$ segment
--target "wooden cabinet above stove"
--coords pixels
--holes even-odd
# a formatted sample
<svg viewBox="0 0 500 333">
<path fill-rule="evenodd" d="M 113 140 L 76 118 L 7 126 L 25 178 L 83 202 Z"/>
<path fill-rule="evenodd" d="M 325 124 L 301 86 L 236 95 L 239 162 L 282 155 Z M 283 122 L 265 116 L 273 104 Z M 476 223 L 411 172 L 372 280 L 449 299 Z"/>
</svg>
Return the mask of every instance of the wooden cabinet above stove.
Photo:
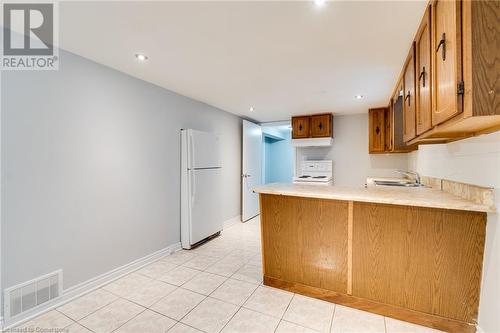
<svg viewBox="0 0 500 333">
<path fill-rule="evenodd" d="M 292 117 L 292 139 L 324 138 L 329 138 L 333 137 L 333 115 L 330 113 L 324 113 L 322 114 L 307 115 L 301 116 L 296 116 Z"/>
</svg>

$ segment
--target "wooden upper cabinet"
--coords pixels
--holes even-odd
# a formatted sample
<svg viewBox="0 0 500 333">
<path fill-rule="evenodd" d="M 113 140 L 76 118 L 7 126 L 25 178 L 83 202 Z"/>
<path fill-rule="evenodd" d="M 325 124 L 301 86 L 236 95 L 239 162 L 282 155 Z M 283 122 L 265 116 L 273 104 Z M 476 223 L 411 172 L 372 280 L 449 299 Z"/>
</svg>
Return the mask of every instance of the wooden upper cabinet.
<svg viewBox="0 0 500 333">
<path fill-rule="evenodd" d="M 309 138 L 310 136 L 310 116 L 301 116 L 297 117 L 292 117 L 292 139 Z"/>
<path fill-rule="evenodd" d="M 456 0 L 437 0 L 432 3 L 431 23 L 432 67 L 433 78 L 432 101 L 432 125 L 437 125 L 449 119 L 462 111 L 462 102 L 459 93 L 459 85 L 462 79 L 461 62 L 461 23 L 460 2 Z"/>
<path fill-rule="evenodd" d="M 417 149 L 417 145 L 407 145 L 403 139 L 403 98 L 399 96 L 399 92 L 398 90 L 391 100 L 389 107 L 385 107 L 369 109 L 369 154 L 384 153 L 403 153 L 412 151 Z"/>
<path fill-rule="evenodd" d="M 333 137 L 333 115 L 330 113 L 327 114 L 318 114 L 314 115 L 298 116 L 292 117 L 292 139 L 316 138 Z"/>
<path fill-rule="evenodd" d="M 463 80 L 464 84 L 463 107 L 465 116 L 494 116 L 488 123 L 491 127 L 495 116 L 497 119 L 500 114 L 500 20 L 500 1 L 472 1 L 468 0 L 462 2 L 461 10 L 463 19 L 462 30 L 463 34 L 462 43 Z"/>
<path fill-rule="evenodd" d="M 404 81 L 403 88 L 404 86 L 403 111 L 403 137 L 405 142 L 406 142 L 416 137 L 416 118 L 415 95 L 415 52 L 414 43 L 413 43 L 405 64 L 404 71 Z"/>
<path fill-rule="evenodd" d="M 387 151 L 386 142 L 386 133 L 387 131 L 386 124 L 390 122 L 386 122 L 386 116 L 388 113 L 388 108 L 379 108 L 375 109 L 369 109 L 369 153 L 382 153 Z"/>
<path fill-rule="evenodd" d="M 431 61 L 431 7 L 429 6 L 426 11 L 416 36 L 415 44 L 416 64 L 416 72 L 417 76 L 416 85 L 416 134 L 419 135 L 431 129 L 432 125 L 431 118 L 432 111 L 431 98 L 432 82 L 432 78 L 430 74 L 432 72 Z"/>
<path fill-rule="evenodd" d="M 398 150 L 399 134 L 398 129 L 402 128 L 403 142 L 408 146 L 424 143 L 444 143 L 500 130 L 500 72 L 498 64 L 500 60 L 500 1 L 450 0 L 430 0 L 414 39 L 414 53 L 409 55 L 402 70 L 392 97 L 392 105 L 389 109 L 392 129 L 392 151 Z M 402 119 L 404 124 L 400 127 L 398 123 Z M 399 88 L 403 81 L 403 89 Z"/>
<path fill-rule="evenodd" d="M 332 128 L 333 118 L 332 114 L 322 114 L 320 115 L 311 115 L 311 137 L 315 138 L 320 137 L 332 137 Z"/>
</svg>

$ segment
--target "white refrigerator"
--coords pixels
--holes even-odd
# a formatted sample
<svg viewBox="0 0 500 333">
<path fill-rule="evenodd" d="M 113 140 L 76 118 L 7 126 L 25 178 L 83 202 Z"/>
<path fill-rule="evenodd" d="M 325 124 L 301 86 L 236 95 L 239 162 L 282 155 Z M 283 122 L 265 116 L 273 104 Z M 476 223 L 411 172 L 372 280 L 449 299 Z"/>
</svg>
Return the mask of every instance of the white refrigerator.
<svg viewBox="0 0 500 333">
<path fill-rule="evenodd" d="M 181 134 L 181 243 L 183 249 L 190 249 L 196 244 L 219 233 L 223 228 L 223 223 L 221 213 L 222 204 L 221 199 L 222 195 L 220 149 L 219 137 L 215 134 L 191 129 L 182 129 Z"/>
</svg>

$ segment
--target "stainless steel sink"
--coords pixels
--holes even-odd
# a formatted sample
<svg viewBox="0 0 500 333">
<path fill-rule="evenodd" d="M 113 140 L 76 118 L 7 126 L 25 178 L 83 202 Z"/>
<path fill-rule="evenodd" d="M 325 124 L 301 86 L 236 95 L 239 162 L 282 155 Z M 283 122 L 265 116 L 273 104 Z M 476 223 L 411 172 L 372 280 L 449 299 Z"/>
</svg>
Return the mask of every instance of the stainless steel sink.
<svg viewBox="0 0 500 333">
<path fill-rule="evenodd" d="M 415 188 L 428 187 L 421 183 L 421 179 L 419 174 L 411 171 L 407 171 L 397 170 L 396 172 L 404 176 L 404 178 L 395 178 L 391 177 L 379 178 L 368 177 L 366 181 L 366 187 L 378 186 L 401 187 L 411 188 Z"/>
<path fill-rule="evenodd" d="M 394 180 L 396 181 L 384 180 L 374 180 L 374 184 L 377 186 L 386 186 L 405 187 L 424 187 L 424 185 L 420 183 L 410 182 L 402 181 Z"/>
</svg>

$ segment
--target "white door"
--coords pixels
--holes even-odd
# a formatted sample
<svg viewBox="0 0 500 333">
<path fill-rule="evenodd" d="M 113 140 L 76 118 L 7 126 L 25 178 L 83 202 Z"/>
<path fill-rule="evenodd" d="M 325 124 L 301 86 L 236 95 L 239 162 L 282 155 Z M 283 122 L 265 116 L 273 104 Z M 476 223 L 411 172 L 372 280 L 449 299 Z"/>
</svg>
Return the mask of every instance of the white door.
<svg viewBox="0 0 500 333">
<path fill-rule="evenodd" d="M 242 220 L 246 221 L 254 217 L 260 213 L 259 206 L 259 199 L 258 195 L 251 190 L 256 186 L 261 184 L 262 172 L 262 131 L 260 126 L 249 121 L 243 120 L 242 166 Z"/>
</svg>

